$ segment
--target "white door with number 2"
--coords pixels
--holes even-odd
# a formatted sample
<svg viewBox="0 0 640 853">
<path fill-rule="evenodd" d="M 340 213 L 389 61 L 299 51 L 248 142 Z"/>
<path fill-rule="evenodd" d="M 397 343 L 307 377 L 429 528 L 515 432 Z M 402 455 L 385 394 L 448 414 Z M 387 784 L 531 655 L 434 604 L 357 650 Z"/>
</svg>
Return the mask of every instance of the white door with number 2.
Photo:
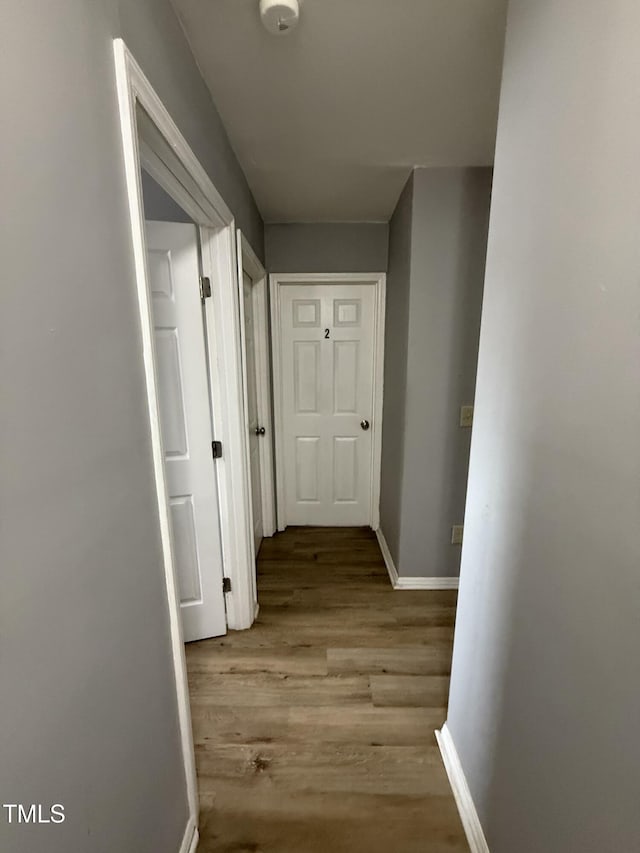
<svg viewBox="0 0 640 853">
<path fill-rule="evenodd" d="M 282 444 L 286 523 L 295 525 L 342 526 L 371 524 L 372 452 L 372 433 L 370 427 L 373 416 L 374 348 L 376 300 L 376 286 L 371 283 L 338 283 L 298 284 L 279 283 L 279 306 L 282 425 Z"/>
<path fill-rule="evenodd" d="M 203 314 L 199 290 L 199 251 L 196 226 L 192 224 L 146 221 L 147 257 L 152 303 L 159 410 L 171 517 L 173 550 L 178 582 L 184 640 L 189 641 L 226 634 L 226 624 L 217 486 L 212 451 L 212 426 Z"/>
</svg>

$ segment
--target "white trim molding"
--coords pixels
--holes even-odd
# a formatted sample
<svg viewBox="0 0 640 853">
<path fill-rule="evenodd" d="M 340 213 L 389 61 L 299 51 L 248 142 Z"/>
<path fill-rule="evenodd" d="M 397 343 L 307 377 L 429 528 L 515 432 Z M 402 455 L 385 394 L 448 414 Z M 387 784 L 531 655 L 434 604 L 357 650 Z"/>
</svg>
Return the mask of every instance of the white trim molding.
<svg viewBox="0 0 640 853">
<path fill-rule="evenodd" d="M 247 629 L 252 626 L 254 609 L 255 560 L 250 509 L 249 462 L 244 433 L 244 391 L 242 373 L 242 349 L 240 325 L 240 309 L 238 300 L 235 229 L 232 222 L 230 227 L 217 230 L 201 226 L 201 238 L 203 273 L 212 281 L 212 298 L 205 300 L 205 310 L 212 397 L 212 420 L 216 435 L 223 443 L 223 455 L 216 462 L 219 492 L 220 516 L 225 576 L 231 579 L 231 591 L 225 594 L 228 627 L 233 630 Z"/>
<path fill-rule="evenodd" d="M 274 445 L 274 427 L 271 389 L 272 385 L 271 375 L 269 321 L 267 276 L 265 270 L 244 234 L 238 228 L 237 235 L 238 280 L 243 356 L 244 399 L 247 445 L 247 455 L 249 456 L 249 440 L 247 366 L 245 362 L 246 346 L 246 334 L 244 310 L 244 273 L 248 275 L 252 283 L 252 302 L 254 314 L 254 342 L 257 400 L 261 423 L 266 428 L 266 435 L 260 442 L 260 471 L 263 536 L 270 537 L 274 535 L 276 528 L 275 512 Z M 251 528 L 253 536 L 253 522 Z"/>
<path fill-rule="evenodd" d="M 187 824 L 180 848 L 179 853 L 196 853 L 199 840 L 199 833 L 194 821 L 191 817 Z"/>
<path fill-rule="evenodd" d="M 149 113 L 154 112 L 159 122 L 171 122 L 157 96 L 122 40 L 117 38 L 114 42 L 114 53 L 126 181 L 133 246 L 135 274 L 141 325 L 142 349 L 150 426 L 154 475 L 158 506 L 173 663 L 177 697 L 179 722 L 189 807 L 189 821 L 195 828 L 198 817 L 198 795 L 188 687 L 177 580 L 174 562 L 168 495 L 165 474 L 155 370 L 154 347 L 146 258 L 144 227 L 144 212 L 141 183 L 139 141 L 136 120 L 136 105 L 139 101 Z"/>
<path fill-rule="evenodd" d="M 272 356 L 275 439 L 276 522 L 278 531 L 283 531 L 287 525 L 285 502 L 282 383 L 280 299 L 280 285 L 289 283 L 304 284 L 337 284 L 346 283 L 373 284 L 376 289 L 374 329 L 373 366 L 373 404 L 371 424 L 371 476 L 369 524 L 375 531 L 379 525 L 379 516 L 381 477 L 383 398 L 384 388 L 384 352 L 386 289 L 386 273 L 273 273 L 269 275 L 271 312 Z"/>
<path fill-rule="evenodd" d="M 228 625 L 232 628 L 249 628 L 256 612 L 250 586 L 250 572 L 254 571 L 248 510 L 250 505 L 246 474 L 248 465 L 242 433 L 243 414 L 239 310 L 237 299 L 235 232 L 233 216 L 122 39 L 113 41 L 115 70 L 137 294 L 153 464 L 157 500 L 182 751 L 190 816 L 180 852 L 191 853 L 197 844 L 198 793 L 185 656 L 160 424 L 154 343 L 146 255 L 141 170 L 143 165 L 201 227 L 203 250 L 203 272 L 217 283 L 215 300 L 220 310 L 215 311 L 212 304 L 206 306 L 206 323 L 210 368 L 214 426 L 221 431 L 225 452 L 217 468 L 219 490 L 224 572 L 234 580 L 226 599 Z"/>
<path fill-rule="evenodd" d="M 392 587 L 395 589 L 399 579 L 398 573 L 382 530 L 378 527 L 375 532 L 384 561 L 388 572 Z"/>
<path fill-rule="evenodd" d="M 427 590 L 450 589 L 458 589 L 459 583 L 459 577 L 399 576 L 387 543 L 381 528 L 377 528 L 375 532 L 389 576 L 393 588 L 397 590 Z"/>
<path fill-rule="evenodd" d="M 422 577 L 403 576 L 399 576 L 394 588 L 400 590 L 453 590 L 458 589 L 459 583 L 459 577 L 420 576 Z"/>
<path fill-rule="evenodd" d="M 467 839 L 471 853 L 491 853 L 484 834 L 481 824 L 453 739 L 446 723 L 441 730 L 436 730 L 435 734 L 449 780 Z"/>
</svg>

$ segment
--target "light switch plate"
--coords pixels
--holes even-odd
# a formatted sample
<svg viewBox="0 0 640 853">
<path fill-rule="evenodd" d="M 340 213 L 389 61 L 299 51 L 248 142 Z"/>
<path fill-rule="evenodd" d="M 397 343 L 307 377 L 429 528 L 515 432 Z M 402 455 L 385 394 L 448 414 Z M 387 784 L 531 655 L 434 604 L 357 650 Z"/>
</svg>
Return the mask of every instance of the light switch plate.
<svg viewBox="0 0 640 853">
<path fill-rule="evenodd" d="M 473 421 L 473 417 L 474 409 L 473 405 L 465 405 L 460 408 L 460 427 L 468 428 L 472 427 Z"/>
<path fill-rule="evenodd" d="M 461 545 L 463 540 L 463 533 L 464 525 L 460 524 L 452 525 L 451 532 L 451 545 Z"/>
</svg>

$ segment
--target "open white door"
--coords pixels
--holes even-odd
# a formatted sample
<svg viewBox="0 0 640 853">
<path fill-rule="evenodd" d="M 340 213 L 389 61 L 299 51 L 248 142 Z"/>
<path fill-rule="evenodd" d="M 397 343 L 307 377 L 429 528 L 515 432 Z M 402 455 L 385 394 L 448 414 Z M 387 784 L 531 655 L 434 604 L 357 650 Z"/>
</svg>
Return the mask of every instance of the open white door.
<svg viewBox="0 0 640 853">
<path fill-rule="evenodd" d="M 156 370 L 163 448 L 172 527 L 172 539 L 179 590 L 184 639 L 190 641 L 225 634 L 227 630 L 223 588 L 223 572 L 217 488 L 212 451 L 212 425 L 203 315 L 199 286 L 199 251 L 196 225 L 191 224 L 146 221 L 146 232 L 148 269 L 152 301 Z"/>
</svg>

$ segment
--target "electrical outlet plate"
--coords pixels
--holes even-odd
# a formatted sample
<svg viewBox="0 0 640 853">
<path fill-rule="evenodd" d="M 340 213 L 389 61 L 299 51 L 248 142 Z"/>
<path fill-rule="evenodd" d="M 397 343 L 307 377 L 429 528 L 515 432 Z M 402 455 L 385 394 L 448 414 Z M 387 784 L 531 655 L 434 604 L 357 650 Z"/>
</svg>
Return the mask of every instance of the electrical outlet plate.
<svg viewBox="0 0 640 853">
<path fill-rule="evenodd" d="M 451 545 L 461 545 L 463 538 L 463 530 L 464 526 L 461 524 L 457 524 L 452 526 L 451 531 Z"/>
<path fill-rule="evenodd" d="M 474 409 L 473 405 L 465 405 L 460 407 L 460 427 L 468 428 L 472 427 L 473 421 L 473 417 Z"/>
</svg>

